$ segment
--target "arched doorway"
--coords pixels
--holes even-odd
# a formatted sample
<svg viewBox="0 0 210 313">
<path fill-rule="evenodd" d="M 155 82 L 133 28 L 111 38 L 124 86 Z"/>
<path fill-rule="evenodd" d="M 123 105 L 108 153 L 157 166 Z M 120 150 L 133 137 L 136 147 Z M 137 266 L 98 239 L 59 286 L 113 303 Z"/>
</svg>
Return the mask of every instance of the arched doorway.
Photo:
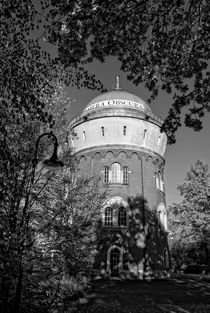
<svg viewBox="0 0 210 313">
<path fill-rule="evenodd" d="M 113 248 L 110 253 L 110 269 L 111 277 L 119 277 L 120 260 L 120 250 L 117 248 Z"/>
</svg>

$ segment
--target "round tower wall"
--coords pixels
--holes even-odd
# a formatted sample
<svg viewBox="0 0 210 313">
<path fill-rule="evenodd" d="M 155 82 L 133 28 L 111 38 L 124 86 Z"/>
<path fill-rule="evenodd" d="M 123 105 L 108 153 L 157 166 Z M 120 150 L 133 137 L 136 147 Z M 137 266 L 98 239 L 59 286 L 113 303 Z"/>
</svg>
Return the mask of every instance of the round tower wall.
<svg viewBox="0 0 210 313">
<path fill-rule="evenodd" d="M 165 133 L 161 133 L 159 126 L 148 121 L 135 118 L 123 117 L 108 117 L 104 118 L 100 118 L 86 121 L 74 127 L 74 131 L 77 135 L 73 138 L 71 138 L 71 142 L 73 146 L 74 151 L 78 152 L 84 149 L 95 147 L 103 145 L 105 146 L 110 145 L 122 145 L 133 146 L 135 150 L 141 150 L 142 147 L 153 151 L 163 156 L 164 156 L 167 140 Z"/>
<path fill-rule="evenodd" d="M 129 150 L 126 146 L 122 146 L 117 149 L 113 147 L 109 149 L 101 147 L 94 149 L 90 149 L 77 153 L 76 157 L 78 161 L 78 167 L 83 175 L 100 178 L 100 186 L 103 190 L 107 188 L 107 197 L 118 195 L 128 201 L 128 199 L 133 199 L 139 196 L 145 198 L 145 203 L 150 210 L 156 210 L 160 202 L 161 203 L 165 203 L 165 192 L 157 188 L 155 179 L 155 175 L 159 172 L 161 172 L 163 177 L 164 165 L 164 160 L 162 157 L 142 151 Z M 118 183 L 104 183 L 104 169 L 106 165 L 110 169 L 113 163 L 119 163 L 122 170 L 124 166 L 128 166 L 128 184 Z"/>
</svg>

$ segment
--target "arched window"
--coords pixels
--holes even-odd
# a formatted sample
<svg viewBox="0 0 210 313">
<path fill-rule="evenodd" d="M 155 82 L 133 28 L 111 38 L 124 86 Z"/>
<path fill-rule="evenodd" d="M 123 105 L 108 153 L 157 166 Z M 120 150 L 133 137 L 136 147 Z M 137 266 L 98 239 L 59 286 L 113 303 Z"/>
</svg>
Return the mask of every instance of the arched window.
<svg viewBox="0 0 210 313">
<path fill-rule="evenodd" d="M 111 182 L 114 183 L 121 183 L 121 171 L 120 164 L 118 163 L 113 163 L 111 167 Z"/>
<path fill-rule="evenodd" d="M 125 208 L 124 207 L 120 207 L 118 213 L 118 226 L 126 226 L 127 224 L 127 213 Z"/>
<path fill-rule="evenodd" d="M 124 184 L 128 184 L 128 168 L 129 167 L 125 166 L 123 168 L 123 182 Z"/>
<path fill-rule="evenodd" d="M 106 207 L 105 210 L 105 216 L 104 225 L 109 226 L 113 226 L 113 209 L 110 207 Z"/>
<path fill-rule="evenodd" d="M 164 186 L 163 177 L 160 171 L 157 173 L 155 173 L 155 184 L 156 188 L 162 191 L 163 193 L 164 191 Z"/>
<path fill-rule="evenodd" d="M 103 226 L 110 226 L 118 228 L 119 226 L 123 226 L 127 227 L 129 222 L 128 218 L 129 206 L 127 202 L 122 198 L 117 196 L 107 199 L 102 205 L 101 212 L 102 216 L 102 220 Z"/>
<path fill-rule="evenodd" d="M 110 274 L 111 277 L 119 277 L 119 275 L 122 269 L 122 262 L 123 252 L 119 247 L 113 246 L 114 247 L 110 247 L 107 253 L 107 269 Z"/>
<path fill-rule="evenodd" d="M 109 181 L 109 170 L 108 166 L 105 166 L 104 171 L 104 183 L 108 183 Z"/>
<path fill-rule="evenodd" d="M 163 256 L 164 268 L 167 270 L 169 270 L 170 266 L 170 261 L 169 252 L 167 248 L 165 248 L 163 252 Z"/>
<path fill-rule="evenodd" d="M 166 209 L 164 204 L 162 204 L 164 203 L 160 204 L 157 210 L 158 215 L 158 219 L 159 225 L 163 230 L 167 231 L 167 214 Z"/>
</svg>

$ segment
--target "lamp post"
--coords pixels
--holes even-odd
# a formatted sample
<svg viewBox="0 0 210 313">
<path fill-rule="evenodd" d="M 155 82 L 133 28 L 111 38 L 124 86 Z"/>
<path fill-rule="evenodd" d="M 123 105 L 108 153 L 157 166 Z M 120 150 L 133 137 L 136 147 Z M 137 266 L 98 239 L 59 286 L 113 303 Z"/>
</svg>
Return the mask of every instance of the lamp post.
<svg viewBox="0 0 210 313">
<path fill-rule="evenodd" d="M 24 253 L 27 230 L 29 222 L 29 214 L 28 210 L 30 206 L 31 199 L 31 195 L 33 188 L 35 176 L 36 168 L 39 161 L 37 157 L 40 140 L 45 136 L 51 137 L 53 139 L 54 149 L 51 157 L 42 163 L 50 170 L 56 171 L 60 169 L 64 166 L 63 162 L 58 159 L 57 152 L 58 144 L 57 137 L 51 132 L 41 134 L 37 139 L 34 157 L 32 161 L 32 169 L 29 186 L 24 205 L 23 210 L 23 217 L 20 225 L 20 229 L 22 232 L 22 239 L 20 243 L 20 260 L 19 265 L 18 278 L 16 286 L 15 299 L 14 312 L 19 313 L 20 308 L 22 288 L 23 270 L 23 257 Z"/>
</svg>

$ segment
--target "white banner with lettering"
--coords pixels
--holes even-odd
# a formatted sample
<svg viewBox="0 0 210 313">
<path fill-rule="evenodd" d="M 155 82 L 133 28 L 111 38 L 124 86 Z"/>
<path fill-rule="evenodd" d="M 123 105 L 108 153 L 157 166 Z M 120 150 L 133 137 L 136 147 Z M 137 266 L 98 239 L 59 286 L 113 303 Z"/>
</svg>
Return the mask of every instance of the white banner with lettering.
<svg viewBox="0 0 210 313">
<path fill-rule="evenodd" d="M 94 103 L 89 106 L 85 109 L 85 111 L 88 110 L 104 107 L 115 106 L 122 107 L 127 106 L 125 107 L 130 107 L 142 109 L 145 109 L 144 104 L 131 101 L 127 100 L 121 100 L 116 99 L 112 100 L 105 100 L 100 102 Z"/>
</svg>

